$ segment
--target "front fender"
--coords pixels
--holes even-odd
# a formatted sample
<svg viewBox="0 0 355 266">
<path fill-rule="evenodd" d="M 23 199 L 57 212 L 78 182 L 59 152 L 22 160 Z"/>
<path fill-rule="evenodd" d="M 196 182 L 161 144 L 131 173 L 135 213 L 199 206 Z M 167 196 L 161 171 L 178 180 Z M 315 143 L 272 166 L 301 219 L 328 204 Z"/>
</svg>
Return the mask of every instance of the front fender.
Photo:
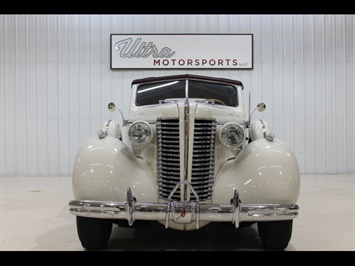
<svg viewBox="0 0 355 266">
<path fill-rule="evenodd" d="M 298 200 L 300 189 L 300 175 L 298 163 L 294 154 L 288 145 L 282 141 L 275 138 L 272 143 L 263 138 L 249 143 L 235 159 L 226 162 L 219 170 L 216 177 L 213 199 L 214 203 L 228 202 L 232 198 L 235 188 L 239 193 L 241 202 L 245 204 L 295 204 Z"/>
<path fill-rule="evenodd" d="M 152 170 L 144 160 L 136 158 L 128 147 L 120 140 L 114 137 L 108 136 L 102 139 L 95 137 L 87 140 L 81 144 L 76 154 L 73 167 L 72 180 L 73 193 L 76 200 L 125 201 L 127 196 L 127 189 L 131 188 L 133 196 L 144 202 L 157 201 L 157 189 L 153 182 L 153 174 Z"/>
</svg>

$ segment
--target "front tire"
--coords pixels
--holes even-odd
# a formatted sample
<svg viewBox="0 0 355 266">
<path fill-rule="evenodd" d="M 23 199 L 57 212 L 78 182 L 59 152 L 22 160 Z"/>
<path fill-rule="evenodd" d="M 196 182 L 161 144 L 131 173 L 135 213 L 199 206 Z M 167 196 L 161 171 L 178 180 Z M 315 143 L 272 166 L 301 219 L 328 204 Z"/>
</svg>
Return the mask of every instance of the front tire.
<svg viewBox="0 0 355 266">
<path fill-rule="evenodd" d="M 76 218 L 77 228 L 77 232 L 82 245 L 85 249 L 92 250 L 96 250 L 104 248 L 107 244 L 107 243 L 110 238 L 112 230 L 112 226 L 113 224 L 111 220 L 94 218 L 90 218 L 78 216 Z"/>
<path fill-rule="evenodd" d="M 282 250 L 287 247 L 292 235 L 293 219 L 289 220 L 281 221 L 259 222 L 257 224 L 259 236 L 264 246 L 268 249 L 278 250 Z"/>
</svg>

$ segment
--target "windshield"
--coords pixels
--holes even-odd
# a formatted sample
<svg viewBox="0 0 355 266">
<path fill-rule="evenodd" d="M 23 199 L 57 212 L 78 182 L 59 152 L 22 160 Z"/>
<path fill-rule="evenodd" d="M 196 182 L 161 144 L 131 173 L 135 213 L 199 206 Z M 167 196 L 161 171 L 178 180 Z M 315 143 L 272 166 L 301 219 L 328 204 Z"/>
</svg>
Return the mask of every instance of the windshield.
<svg viewBox="0 0 355 266">
<path fill-rule="evenodd" d="M 145 84 L 140 85 L 137 90 L 136 101 L 136 105 L 139 106 L 159 104 L 161 100 L 176 98 L 185 98 L 186 92 L 186 80 L 178 80 L 174 81 L 168 81 Z M 221 104 L 229 106 L 237 107 L 238 105 L 237 88 L 234 86 L 220 83 L 206 82 L 198 80 L 189 80 L 188 95 L 189 98 L 207 99 L 216 104 Z"/>
</svg>

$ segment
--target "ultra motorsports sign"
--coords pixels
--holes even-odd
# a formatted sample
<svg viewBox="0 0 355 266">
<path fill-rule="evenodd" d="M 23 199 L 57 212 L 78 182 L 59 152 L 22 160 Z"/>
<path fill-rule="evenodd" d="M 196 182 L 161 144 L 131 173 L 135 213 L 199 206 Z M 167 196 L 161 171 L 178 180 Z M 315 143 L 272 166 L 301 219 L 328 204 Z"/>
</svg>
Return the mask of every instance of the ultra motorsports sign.
<svg viewBox="0 0 355 266">
<path fill-rule="evenodd" d="M 253 34 L 207 34 L 209 35 L 191 34 L 186 35 L 178 34 L 161 34 L 157 35 L 139 34 L 111 34 L 111 69 L 253 69 Z"/>
</svg>

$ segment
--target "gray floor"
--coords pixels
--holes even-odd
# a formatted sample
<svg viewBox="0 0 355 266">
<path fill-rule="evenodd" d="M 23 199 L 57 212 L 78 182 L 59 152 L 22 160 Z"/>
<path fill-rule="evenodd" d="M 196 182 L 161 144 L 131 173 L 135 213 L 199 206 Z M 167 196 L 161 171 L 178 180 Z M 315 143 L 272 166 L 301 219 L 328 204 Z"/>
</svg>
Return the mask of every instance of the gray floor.
<svg viewBox="0 0 355 266">
<path fill-rule="evenodd" d="M 0 251 L 84 251 L 77 236 L 75 221 L 75 216 L 68 212 L 68 202 L 72 199 L 71 180 L 70 176 L 37 177 L 10 177 L 2 176 L 0 182 Z M 355 251 L 355 174 L 349 175 L 303 175 L 301 181 L 301 192 L 299 200 L 300 212 L 294 223 L 292 238 L 286 251 Z M 255 227 L 238 228 L 238 230 L 210 229 L 188 232 L 173 231 L 162 229 L 143 229 L 121 228 L 115 226 L 106 250 L 129 251 L 147 251 L 151 250 L 160 251 L 230 251 L 234 250 L 249 251 L 264 251 Z"/>
</svg>

